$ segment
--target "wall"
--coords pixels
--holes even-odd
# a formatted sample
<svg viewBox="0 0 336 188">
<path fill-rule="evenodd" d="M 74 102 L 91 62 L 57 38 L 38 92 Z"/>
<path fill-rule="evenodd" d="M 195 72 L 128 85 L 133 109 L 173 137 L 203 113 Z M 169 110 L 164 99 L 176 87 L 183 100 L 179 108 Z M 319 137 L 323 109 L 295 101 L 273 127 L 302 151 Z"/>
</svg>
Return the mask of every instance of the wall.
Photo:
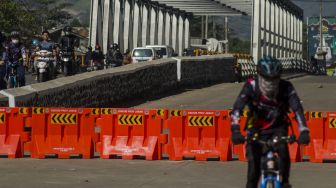
<svg viewBox="0 0 336 188">
<path fill-rule="evenodd" d="M 164 92 L 191 86 L 195 86 L 225 82 L 234 82 L 233 67 L 234 58 L 229 56 L 219 55 L 217 56 L 207 56 L 160 60 L 129 65 L 116 68 L 86 73 L 80 74 L 74 76 L 61 78 L 43 83 L 34 84 L 20 88 L 5 90 L 0 95 L 0 106 L 17 106 L 24 106 L 29 107 L 33 106 L 54 107 L 109 107 L 118 102 L 133 100 L 158 95 Z"/>
</svg>

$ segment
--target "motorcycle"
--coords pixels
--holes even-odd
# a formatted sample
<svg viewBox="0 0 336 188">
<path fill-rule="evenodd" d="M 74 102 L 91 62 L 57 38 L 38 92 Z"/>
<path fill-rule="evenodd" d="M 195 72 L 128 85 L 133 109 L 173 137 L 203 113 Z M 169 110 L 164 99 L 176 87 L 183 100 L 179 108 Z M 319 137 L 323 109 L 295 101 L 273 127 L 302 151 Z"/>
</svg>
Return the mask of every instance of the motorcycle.
<svg viewBox="0 0 336 188">
<path fill-rule="evenodd" d="M 73 65 L 74 63 L 73 56 L 73 52 L 71 51 L 63 51 L 61 52 L 61 56 L 60 60 L 61 58 L 62 71 L 65 76 L 71 76 L 69 75 L 73 74 L 73 67 L 74 69 Z"/>
<path fill-rule="evenodd" d="M 19 64 L 19 62 L 12 62 L 14 63 L 9 63 L 8 81 L 7 82 L 8 88 L 15 88 L 20 87 L 19 81 L 18 78 L 18 71 L 17 71 Z"/>
<path fill-rule="evenodd" d="M 52 52 L 45 50 L 41 50 L 37 52 L 36 53 L 37 56 L 36 63 L 38 78 L 38 82 L 44 82 L 53 78 L 53 72 L 54 74 L 52 62 L 53 63 L 55 60 L 54 60 Z"/>
</svg>

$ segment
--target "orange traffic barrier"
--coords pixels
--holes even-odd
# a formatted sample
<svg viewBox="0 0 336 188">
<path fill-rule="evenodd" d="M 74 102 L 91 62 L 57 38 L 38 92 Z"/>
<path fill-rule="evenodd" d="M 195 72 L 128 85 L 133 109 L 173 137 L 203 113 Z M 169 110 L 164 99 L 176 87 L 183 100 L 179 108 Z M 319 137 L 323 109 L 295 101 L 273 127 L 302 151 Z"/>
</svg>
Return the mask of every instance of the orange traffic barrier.
<svg viewBox="0 0 336 188">
<path fill-rule="evenodd" d="M 94 155 L 94 142 L 95 134 L 94 125 L 95 119 L 99 117 L 99 110 L 95 109 L 58 108 L 32 108 L 32 117 L 27 119 L 27 123 L 32 129 L 31 141 L 27 147 L 31 154 L 31 157 L 36 158 L 44 158 L 48 155 L 55 155 L 59 158 L 69 158 L 73 155 L 79 155 L 84 158 L 92 158 Z"/>
<path fill-rule="evenodd" d="M 228 111 L 215 111 L 193 110 L 182 111 L 178 110 L 174 110 L 170 112 L 170 118 L 166 121 L 167 125 L 170 130 L 168 149 L 169 159 L 172 160 L 183 160 L 183 158 L 192 157 L 198 160 L 206 160 L 213 157 L 219 158 L 222 161 L 232 160 L 232 151 L 230 138 L 231 136 L 229 116 Z"/>
<path fill-rule="evenodd" d="M 325 122 L 325 133 L 324 146 L 323 159 L 329 160 L 336 160 L 336 112 L 328 112 L 327 114 L 327 118 Z"/>
<path fill-rule="evenodd" d="M 311 162 L 322 162 L 322 156 L 316 156 L 321 154 L 315 152 L 317 151 L 322 152 L 323 148 L 324 133 L 325 127 L 324 123 L 325 121 L 324 113 L 322 112 L 309 112 L 309 117 L 307 123 L 308 126 L 310 130 L 311 141 L 309 145 L 304 147 L 304 154 L 309 156 Z"/>
<path fill-rule="evenodd" d="M 24 156 L 24 150 L 25 144 L 29 139 L 30 135 L 29 132 L 24 131 L 25 125 L 25 118 L 31 115 L 31 108 L 0 108 L 0 155 L 6 155 L 10 158 L 19 158 Z"/>
<path fill-rule="evenodd" d="M 163 124 L 162 117 L 159 115 L 157 110 L 126 109 L 105 109 L 103 108 L 101 112 L 101 118 L 97 119 L 97 126 L 101 128 L 100 141 L 97 145 L 97 149 L 100 153 L 100 158 L 108 158 L 120 156 L 124 159 L 133 159 L 137 157 L 145 157 L 146 160 L 158 160 L 162 159 L 162 144 L 167 143 L 167 135 L 162 134 Z"/>
</svg>

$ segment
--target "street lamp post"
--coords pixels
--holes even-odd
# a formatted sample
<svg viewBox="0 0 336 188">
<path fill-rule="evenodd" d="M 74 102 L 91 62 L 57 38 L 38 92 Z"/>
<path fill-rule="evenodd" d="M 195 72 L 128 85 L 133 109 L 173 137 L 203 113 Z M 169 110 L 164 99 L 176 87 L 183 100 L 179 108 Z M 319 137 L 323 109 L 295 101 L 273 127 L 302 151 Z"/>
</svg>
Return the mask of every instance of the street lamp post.
<svg viewBox="0 0 336 188">
<path fill-rule="evenodd" d="M 320 66 L 323 62 L 324 71 L 326 74 L 326 57 L 327 51 L 326 53 L 323 49 L 323 37 L 322 18 L 323 4 L 323 0 L 321 0 L 320 3 L 320 48 L 318 49 L 316 55 L 317 53 L 318 60 L 320 60 Z"/>
</svg>

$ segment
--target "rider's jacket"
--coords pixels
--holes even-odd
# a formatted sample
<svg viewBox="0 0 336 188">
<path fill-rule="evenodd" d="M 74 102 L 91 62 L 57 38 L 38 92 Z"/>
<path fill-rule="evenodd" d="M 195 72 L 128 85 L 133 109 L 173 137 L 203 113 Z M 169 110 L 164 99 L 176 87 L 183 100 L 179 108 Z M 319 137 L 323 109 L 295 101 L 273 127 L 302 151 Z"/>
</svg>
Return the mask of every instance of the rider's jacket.
<svg viewBox="0 0 336 188">
<path fill-rule="evenodd" d="M 247 105 L 249 109 L 248 118 L 245 129 L 249 130 L 264 131 L 275 129 L 282 126 L 288 126 L 290 123 L 288 116 L 289 111 L 292 110 L 295 114 L 298 124 L 300 131 L 308 130 L 305 119 L 302 106 L 299 98 L 293 86 L 290 82 L 284 80 L 280 80 L 279 87 L 279 91 L 277 96 L 275 100 L 271 100 L 262 94 L 259 88 L 258 79 L 251 79 L 246 82 L 237 99 L 234 105 L 233 109 L 231 113 L 231 120 L 232 125 L 236 124 L 240 121 L 240 116 L 245 106 Z"/>
<path fill-rule="evenodd" d="M 54 43 L 51 41 L 42 41 L 39 45 L 39 49 L 42 50 L 46 50 L 52 52 L 54 48 Z"/>
<path fill-rule="evenodd" d="M 7 44 L 5 49 L 6 49 L 5 57 L 4 59 L 6 63 L 10 63 L 19 62 L 21 63 L 26 61 L 26 51 L 24 45 L 20 43 L 16 44 L 15 44 L 11 42 Z"/>
<path fill-rule="evenodd" d="M 72 51 L 70 52 L 74 51 L 74 47 L 78 45 L 78 41 L 75 36 L 71 35 L 67 35 L 69 36 L 62 36 L 59 42 L 60 46 L 62 51 L 69 51 L 67 52 Z"/>
</svg>

